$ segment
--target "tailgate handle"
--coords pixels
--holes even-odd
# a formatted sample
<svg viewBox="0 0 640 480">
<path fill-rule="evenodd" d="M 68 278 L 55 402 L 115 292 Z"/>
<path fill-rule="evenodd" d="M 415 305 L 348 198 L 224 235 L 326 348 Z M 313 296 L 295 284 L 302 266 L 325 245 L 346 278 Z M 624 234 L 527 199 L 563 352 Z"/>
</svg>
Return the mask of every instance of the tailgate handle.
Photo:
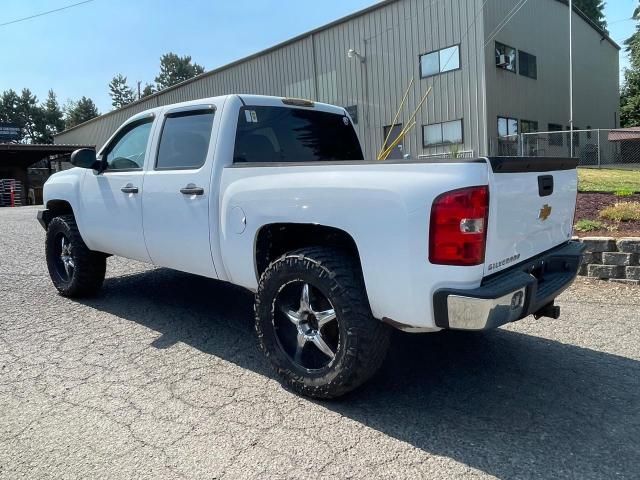
<svg viewBox="0 0 640 480">
<path fill-rule="evenodd" d="M 554 177 L 551 175 L 538 176 L 539 196 L 542 197 L 549 196 L 553 193 L 554 187 Z"/>
</svg>

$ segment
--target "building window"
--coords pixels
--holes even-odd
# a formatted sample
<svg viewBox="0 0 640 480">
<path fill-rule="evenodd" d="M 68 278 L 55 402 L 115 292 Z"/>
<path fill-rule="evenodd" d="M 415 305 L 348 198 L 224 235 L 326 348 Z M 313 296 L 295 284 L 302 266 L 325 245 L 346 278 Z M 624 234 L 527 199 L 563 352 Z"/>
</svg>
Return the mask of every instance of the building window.
<svg viewBox="0 0 640 480">
<path fill-rule="evenodd" d="M 420 56 L 420 70 L 421 78 L 423 78 L 459 69 L 460 67 L 460 49 L 458 44 L 450 47 L 424 54 Z"/>
<path fill-rule="evenodd" d="M 496 42 L 495 46 L 496 66 L 505 70 L 510 71 L 516 73 L 516 49 L 500 43 Z"/>
<path fill-rule="evenodd" d="M 463 137 L 463 120 L 457 120 L 448 122 L 432 124 L 423 126 L 423 147 L 430 147 L 442 145 L 462 144 L 464 142 Z"/>
<path fill-rule="evenodd" d="M 518 60 L 519 58 L 519 74 L 533 79 L 537 79 L 537 57 L 523 51 L 519 51 Z"/>
<path fill-rule="evenodd" d="M 516 136 L 519 132 L 518 127 L 518 120 L 513 118 L 503 117 L 498 117 L 498 136 L 503 139 Z"/>
<path fill-rule="evenodd" d="M 528 133 L 534 133 L 538 131 L 538 122 L 536 121 L 521 120 L 520 124 L 520 129 L 521 133 L 525 134 Z"/>
<path fill-rule="evenodd" d="M 564 135 L 562 126 L 558 124 L 553 124 L 548 124 L 549 138 L 549 146 L 563 146 L 564 142 L 563 141 Z"/>
</svg>

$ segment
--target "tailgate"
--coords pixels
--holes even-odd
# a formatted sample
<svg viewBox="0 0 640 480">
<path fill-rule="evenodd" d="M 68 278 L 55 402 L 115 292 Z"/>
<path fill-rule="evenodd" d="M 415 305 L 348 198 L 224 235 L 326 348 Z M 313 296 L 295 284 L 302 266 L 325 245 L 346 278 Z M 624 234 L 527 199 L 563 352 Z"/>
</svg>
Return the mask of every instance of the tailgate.
<svg viewBox="0 0 640 480">
<path fill-rule="evenodd" d="M 485 275 L 490 275 L 524 261 L 570 240 L 572 235 L 577 192 L 577 159 L 557 158 L 498 157 L 488 159 L 490 163 L 489 183 L 490 203 L 485 261 Z"/>
</svg>

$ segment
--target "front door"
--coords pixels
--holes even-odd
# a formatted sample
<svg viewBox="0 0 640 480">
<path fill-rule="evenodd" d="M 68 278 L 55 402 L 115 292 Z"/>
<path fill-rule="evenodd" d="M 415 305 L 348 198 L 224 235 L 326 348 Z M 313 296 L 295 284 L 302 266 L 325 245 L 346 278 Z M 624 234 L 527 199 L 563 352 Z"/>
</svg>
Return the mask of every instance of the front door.
<svg viewBox="0 0 640 480">
<path fill-rule="evenodd" d="M 395 141 L 402 131 L 403 127 L 402 124 L 397 124 L 392 126 L 385 126 L 383 131 L 385 139 L 389 138 L 385 144 L 385 149 Z M 404 139 L 401 139 L 399 143 L 395 146 L 387 158 L 390 159 L 403 159 L 403 147 Z M 389 135 L 389 130 L 391 132 Z"/>
<path fill-rule="evenodd" d="M 211 196 L 218 194 L 217 189 L 212 190 L 213 141 L 212 130 L 216 108 L 210 104 L 172 109 L 164 112 L 158 140 L 158 149 L 155 157 L 147 169 L 143 202 L 144 233 L 149 254 L 154 264 L 217 279 L 210 246 L 210 221 L 209 208 Z"/>
<path fill-rule="evenodd" d="M 106 170 L 100 174 L 90 171 L 84 175 L 81 188 L 83 238 L 91 250 L 99 251 L 145 262 L 151 262 L 145 244 L 142 226 L 142 197 L 145 159 L 147 155 L 153 122 L 153 116 L 123 126 L 102 153 L 102 160 L 106 162 Z"/>
</svg>

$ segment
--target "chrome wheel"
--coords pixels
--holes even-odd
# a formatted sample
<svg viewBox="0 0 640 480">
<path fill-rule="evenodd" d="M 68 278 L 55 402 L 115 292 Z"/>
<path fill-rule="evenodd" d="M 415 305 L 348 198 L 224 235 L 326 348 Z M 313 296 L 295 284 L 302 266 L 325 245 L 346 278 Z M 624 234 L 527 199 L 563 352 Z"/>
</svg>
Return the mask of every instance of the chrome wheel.
<svg viewBox="0 0 640 480">
<path fill-rule="evenodd" d="M 73 256 L 72 246 L 70 241 L 65 234 L 60 234 L 56 240 L 57 250 L 56 248 L 55 263 L 57 272 L 63 280 L 70 281 L 73 276 L 73 274 L 75 267 L 75 262 Z"/>
<path fill-rule="evenodd" d="M 338 321 L 334 307 L 326 296 L 318 289 L 309 284 L 302 281 L 294 281 L 284 285 L 279 291 L 274 301 L 273 318 L 273 324 L 278 341 L 282 349 L 290 359 L 298 366 L 308 371 L 319 370 L 326 368 L 335 360 L 339 345 L 340 338 Z"/>
</svg>

